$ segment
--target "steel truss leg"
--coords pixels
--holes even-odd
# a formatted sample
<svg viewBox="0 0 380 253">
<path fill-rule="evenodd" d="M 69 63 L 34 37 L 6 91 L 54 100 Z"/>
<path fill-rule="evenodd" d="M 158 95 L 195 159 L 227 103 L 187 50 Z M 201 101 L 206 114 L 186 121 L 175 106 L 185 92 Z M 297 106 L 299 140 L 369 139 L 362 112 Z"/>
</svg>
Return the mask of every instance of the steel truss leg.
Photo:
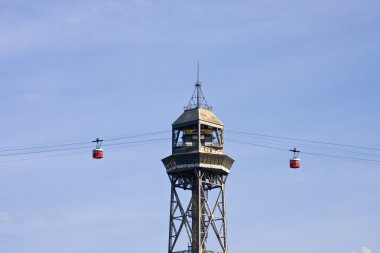
<svg viewBox="0 0 380 253">
<path fill-rule="evenodd" d="M 170 218 L 169 233 L 169 253 L 211 253 L 215 252 L 228 253 L 227 240 L 226 208 L 225 195 L 225 183 L 228 175 L 218 174 L 205 171 L 199 169 L 190 174 L 178 175 L 169 175 L 171 183 Z M 176 251 L 175 247 L 184 227 L 188 238 L 188 245 L 191 245 L 191 249 Z M 191 190 L 191 198 L 185 210 L 177 192 L 178 188 L 185 190 Z M 206 248 L 207 239 L 213 232 L 219 244 L 219 248 L 215 251 L 211 251 Z M 208 198 L 209 191 L 217 191 L 217 198 L 213 201 Z"/>
</svg>

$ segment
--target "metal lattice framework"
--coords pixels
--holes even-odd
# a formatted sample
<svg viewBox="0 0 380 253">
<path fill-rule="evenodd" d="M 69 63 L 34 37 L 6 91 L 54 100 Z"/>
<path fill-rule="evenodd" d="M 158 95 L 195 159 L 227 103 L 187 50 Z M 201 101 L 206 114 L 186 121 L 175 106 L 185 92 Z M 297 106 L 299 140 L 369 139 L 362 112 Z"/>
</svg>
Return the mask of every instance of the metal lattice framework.
<svg viewBox="0 0 380 253">
<path fill-rule="evenodd" d="M 172 125 L 172 154 L 162 160 L 171 183 L 169 238 L 168 253 L 228 253 L 227 238 L 225 185 L 227 177 L 235 160 L 224 154 L 224 144 L 223 137 L 224 125 L 212 111 L 204 97 L 199 80 L 199 62 L 198 65 L 196 87 L 188 106 Z"/>
<path fill-rule="evenodd" d="M 188 104 L 189 105 L 185 107 L 185 110 L 189 110 L 195 108 L 205 108 L 209 110 L 212 110 L 212 107 L 208 105 L 207 101 L 204 95 L 203 94 L 201 87 L 201 83 L 199 79 L 199 62 L 198 60 L 197 71 L 197 80 L 195 84 L 195 88 L 196 87 Z"/>
<path fill-rule="evenodd" d="M 216 252 L 227 253 L 227 233 L 225 195 L 225 183 L 227 178 L 227 174 L 222 174 L 206 171 L 199 167 L 198 169 L 183 173 L 179 173 L 169 174 L 169 178 L 171 182 L 170 224 L 169 233 L 169 253 L 196 252 Z M 188 250 L 174 251 L 179 238 L 182 233 L 186 233 L 188 240 L 188 245 L 191 245 Z M 207 240 L 212 232 L 217 238 L 219 249 L 216 251 L 212 251 L 206 250 L 206 246 Z M 179 196 L 178 189 L 190 191 L 191 196 L 190 201 L 184 205 Z M 216 191 L 216 199 L 211 201 L 208 197 L 210 191 Z"/>
</svg>

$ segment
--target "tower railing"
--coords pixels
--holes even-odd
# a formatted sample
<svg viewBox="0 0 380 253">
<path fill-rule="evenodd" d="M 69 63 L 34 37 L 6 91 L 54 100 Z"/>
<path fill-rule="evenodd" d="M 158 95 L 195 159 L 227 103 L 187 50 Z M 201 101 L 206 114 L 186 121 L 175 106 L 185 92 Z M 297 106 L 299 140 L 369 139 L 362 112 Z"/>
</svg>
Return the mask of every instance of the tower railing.
<svg viewBox="0 0 380 253">
<path fill-rule="evenodd" d="M 172 253 L 192 253 L 192 250 L 190 249 L 188 250 L 178 251 Z M 218 252 L 206 250 L 207 251 L 203 251 L 203 253 L 221 253 L 223 252 Z"/>
</svg>

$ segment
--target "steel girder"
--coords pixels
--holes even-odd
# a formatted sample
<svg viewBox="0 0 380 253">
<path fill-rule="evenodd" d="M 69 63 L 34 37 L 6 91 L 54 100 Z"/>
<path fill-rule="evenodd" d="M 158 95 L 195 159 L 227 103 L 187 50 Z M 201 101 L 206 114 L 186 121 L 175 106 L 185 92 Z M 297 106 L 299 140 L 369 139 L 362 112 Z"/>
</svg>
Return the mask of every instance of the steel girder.
<svg viewBox="0 0 380 253">
<path fill-rule="evenodd" d="M 225 200 L 225 184 L 228 174 L 204 170 L 198 167 L 197 169 L 181 173 L 168 174 L 171 182 L 170 220 L 169 229 L 169 238 L 168 253 L 228 253 L 227 240 L 226 207 Z M 176 250 L 178 241 L 182 233 L 187 238 L 188 250 Z M 214 250 L 207 249 L 207 239 L 213 234 L 216 238 L 218 248 Z M 191 194 L 191 198 L 185 206 L 178 193 L 178 190 L 183 190 L 185 194 Z M 216 199 L 210 199 L 208 196 L 211 191 L 215 192 Z"/>
</svg>

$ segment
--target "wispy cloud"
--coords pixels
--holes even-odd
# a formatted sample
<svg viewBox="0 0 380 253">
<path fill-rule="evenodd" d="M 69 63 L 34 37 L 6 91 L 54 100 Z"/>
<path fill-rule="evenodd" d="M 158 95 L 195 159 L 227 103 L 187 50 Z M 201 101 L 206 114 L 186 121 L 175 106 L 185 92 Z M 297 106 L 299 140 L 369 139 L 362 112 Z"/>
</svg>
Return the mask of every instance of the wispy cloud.
<svg viewBox="0 0 380 253">
<path fill-rule="evenodd" d="M 66 219 L 64 217 L 60 215 L 56 215 L 40 213 L 36 214 L 37 213 L 21 213 L 11 214 L 8 212 L 1 211 L 3 212 L 0 212 L 0 222 L 15 222 L 19 223 L 19 222 L 23 223 L 28 222 L 34 222 L 53 223 L 57 223 L 64 220 Z"/>
<path fill-rule="evenodd" d="M 3 54 L 11 54 L 26 50 L 47 50 L 51 48 L 68 47 L 80 46 L 84 44 L 88 46 L 93 43 L 108 43 L 132 41 L 142 41 L 151 35 L 151 25 L 157 25 L 159 18 L 157 14 L 158 5 L 154 9 L 152 1 L 109 1 L 105 2 L 101 1 L 94 1 L 90 3 L 80 3 L 68 1 L 57 5 L 47 5 L 43 2 L 38 1 L 32 6 L 26 5 L 25 7 L 29 13 L 26 18 L 24 13 L 20 11 L 17 5 L 9 4 L 7 11 L 13 17 L 20 17 L 19 21 L 9 21 L 6 17 L 2 17 L 0 9 L 0 52 Z"/>
<path fill-rule="evenodd" d="M 0 241 L 6 242 L 9 241 L 17 239 L 17 236 L 12 234 L 6 233 L 0 233 Z"/>
<path fill-rule="evenodd" d="M 231 43 L 240 40 L 262 40 L 265 33 L 272 39 L 272 37 L 308 34 L 320 29 L 332 28 L 332 24 L 342 24 L 338 22 L 331 22 L 335 17 L 337 8 L 343 7 L 340 3 L 306 4 L 299 5 L 298 1 L 286 0 L 287 11 L 273 2 L 263 3 L 267 1 L 248 4 L 238 3 L 233 5 L 229 3 L 209 4 L 195 5 L 191 3 L 180 3 L 165 5 L 146 0 L 142 1 L 120 1 L 115 0 L 106 2 L 100 1 L 94 1 L 74 4 L 69 1 L 55 6 L 45 7 L 45 3 L 37 2 L 31 12 L 37 12 L 21 22 L 10 23 L 4 18 L 0 18 L 0 53 L 5 54 L 15 53 L 23 50 L 44 49 L 69 46 L 90 45 L 94 43 L 103 43 L 110 44 L 132 42 L 140 43 L 153 42 L 204 43 L 212 44 Z M 349 13 L 356 6 L 352 3 L 345 7 L 344 14 Z M 22 15 L 15 8 L 10 11 L 16 17 Z M 303 22 L 293 22 L 299 19 Z"/>
<path fill-rule="evenodd" d="M 372 251 L 368 248 L 364 246 L 361 248 L 361 253 L 372 253 Z"/>
<path fill-rule="evenodd" d="M 6 212 L 0 212 L 0 222 L 6 222 L 11 221 L 10 215 Z"/>
<path fill-rule="evenodd" d="M 352 253 L 372 253 L 372 249 L 371 251 L 368 247 L 365 246 L 362 246 L 360 251 L 353 250 Z"/>
</svg>

